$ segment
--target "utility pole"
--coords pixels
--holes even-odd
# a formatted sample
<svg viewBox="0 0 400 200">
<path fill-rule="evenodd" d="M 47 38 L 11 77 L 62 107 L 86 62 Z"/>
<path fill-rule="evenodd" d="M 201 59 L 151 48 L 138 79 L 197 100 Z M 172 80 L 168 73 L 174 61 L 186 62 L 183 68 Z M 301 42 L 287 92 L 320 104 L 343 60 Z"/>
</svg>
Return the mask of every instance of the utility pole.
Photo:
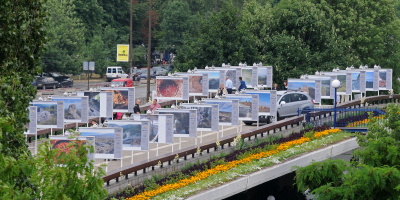
<svg viewBox="0 0 400 200">
<path fill-rule="evenodd" d="M 130 75 L 132 79 L 132 69 L 133 65 L 132 61 L 133 45 L 132 39 L 133 35 L 132 31 L 133 27 L 133 0 L 130 0 L 130 37 L 129 54 L 129 61 L 131 74 Z"/>
<path fill-rule="evenodd" d="M 152 10 L 152 0 L 149 0 L 149 23 L 148 46 L 147 69 L 147 91 L 146 102 L 150 97 L 150 74 L 151 56 L 151 32 L 152 34 L 151 28 Z"/>
</svg>

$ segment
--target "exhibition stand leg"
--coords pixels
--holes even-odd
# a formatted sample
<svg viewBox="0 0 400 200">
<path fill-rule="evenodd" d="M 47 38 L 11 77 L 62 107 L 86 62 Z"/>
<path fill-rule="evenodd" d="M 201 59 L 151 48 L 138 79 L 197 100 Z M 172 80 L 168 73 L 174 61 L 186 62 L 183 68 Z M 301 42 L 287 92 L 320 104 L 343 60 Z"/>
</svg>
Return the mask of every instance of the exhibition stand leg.
<svg viewBox="0 0 400 200">
<path fill-rule="evenodd" d="M 133 164 L 133 151 L 131 151 L 131 164 Z"/>
<path fill-rule="evenodd" d="M 156 149 L 156 155 L 158 158 L 159 152 L 159 145 L 160 144 L 156 143 L 157 144 Z"/>
<path fill-rule="evenodd" d="M 257 130 L 259 127 L 259 119 L 257 119 Z"/>
<path fill-rule="evenodd" d="M 179 137 L 179 150 L 181 150 L 181 137 Z"/>
<path fill-rule="evenodd" d="M 150 150 L 148 150 L 147 153 L 147 158 L 149 161 L 150 155 Z"/>
<path fill-rule="evenodd" d="M 201 131 L 200 141 L 200 145 L 202 143 L 203 135 L 203 131 Z"/>
<path fill-rule="evenodd" d="M 223 136 L 224 126 L 222 124 L 222 127 L 221 132 L 222 130 L 221 138 L 223 138 Z"/>
<path fill-rule="evenodd" d="M 123 155 L 122 153 L 121 164 L 121 169 L 123 166 Z"/>
<path fill-rule="evenodd" d="M 379 95 L 379 88 L 378 90 L 378 97 Z"/>
<path fill-rule="evenodd" d="M 108 159 L 106 159 L 106 170 L 104 171 L 108 172 Z"/>
</svg>

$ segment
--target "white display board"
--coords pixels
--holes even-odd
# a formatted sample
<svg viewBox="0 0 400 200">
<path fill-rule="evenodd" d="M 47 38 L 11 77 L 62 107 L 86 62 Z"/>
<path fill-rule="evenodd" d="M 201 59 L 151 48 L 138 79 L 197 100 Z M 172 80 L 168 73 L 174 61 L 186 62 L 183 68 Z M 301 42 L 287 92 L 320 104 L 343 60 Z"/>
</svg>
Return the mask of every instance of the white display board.
<svg viewBox="0 0 400 200">
<path fill-rule="evenodd" d="M 152 143 L 173 143 L 173 126 L 174 116 L 171 114 L 136 114 L 132 115 L 131 120 L 139 121 L 140 120 L 149 120 L 150 122 L 150 126 L 151 130 L 150 131 L 149 142 Z"/>
<path fill-rule="evenodd" d="M 170 114 L 174 115 L 173 129 L 174 133 L 174 137 L 197 137 L 197 110 L 195 109 L 175 109 L 161 108 L 156 110 L 159 112 L 157 113 L 162 114 Z"/>
<path fill-rule="evenodd" d="M 186 109 L 196 109 L 197 111 L 197 130 L 200 131 L 218 131 L 219 109 L 219 105 L 217 104 L 196 104 L 184 103 L 186 104 L 182 104 L 182 107 Z"/>
<path fill-rule="evenodd" d="M 108 128 L 110 127 L 104 128 L 82 127 L 79 128 L 80 136 L 87 137 L 92 135 L 95 139 L 95 158 L 106 159 L 121 159 L 122 157 L 122 143 L 123 129 L 121 128 Z"/>
<path fill-rule="evenodd" d="M 101 91 L 113 92 L 113 112 L 118 112 L 127 113 L 125 112 L 133 113 L 135 104 L 135 88 L 133 87 L 104 87 L 106 88 L 101 88 Z"/>
<path fill-rule="evenodd" d="M 64 127 L 64 102 L 60 101 L 59 102 L 51 101 L 34 101 L 29 104 L 32 106 L 36 106 L 37 108 L 37 128 L 58 128 L 63 129 Z"/>
<path fill-rule="evenodd" d="M 147 121 L 141 120 L 142 121 L 122 120 L 112 120 L 107 122 L 109 128 L 122 128 L 123 130 L 122 142 L 123 150 L 132 150 L 130 151 L 137 150 L 149 150 L 149 145 L 150 125 L 150 121 L 146 120 Z"/>
<path fill-rule="evenodd" d="M 185 76 L 164 77 L 158 76 L 156 78 L 156 83 L 157 99 L 168 100 L 188 100 L 189 98 L 189 77 Z"/>
<path fill-rule="evenodd" d="M 239 125 L 239 100 L 237 99 L 204 99 L 205 104 L 218 104 L 219 106 L 219 125 L 223 125 L 234 126 Z"/>
</svg>

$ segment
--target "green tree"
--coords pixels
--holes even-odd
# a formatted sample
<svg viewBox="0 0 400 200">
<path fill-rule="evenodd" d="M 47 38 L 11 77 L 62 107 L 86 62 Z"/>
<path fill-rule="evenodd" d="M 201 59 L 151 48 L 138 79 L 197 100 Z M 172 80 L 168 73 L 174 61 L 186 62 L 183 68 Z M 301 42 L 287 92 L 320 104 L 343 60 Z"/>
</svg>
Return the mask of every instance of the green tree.
<svg viewBox="0 0 400 200">
<path fill-rule="evenodd" d="M 27 146 L 25 142 L 25 137 L 23 133 L 24 126 L 28 123 L 28 113 L 26 110 L 38 90 L 31 85 L 36 74 L 40 73 L 39 59 L 43 52 L 45 39 L 45 33 L 44 28 L 46 17 L 46 12 L 42 9 L 43 1 L 39 0 L 35 1 L 27 1 L 17 0 L 15 1 L 2 1 L 0 4 L 0 12 L 2 17 L 0 17 L 0 83 L 0 122 L 0 135 L 1 133 L 0 143 L 2 147 L 0 150 L 0 155 L 7 156 L 18 159 L 20 155 L 27 152 Z"/>
<path fill-rule="evenodd" d="M 246 62 L 251 63 L 259 61 L 259 54 L 255 47 L 256 43 L 251 36 L 249 32 L 241 32 L 239 26 L 241 17 L 238 14 L 239 10 L 230 4 L 217 13 L 212 13 L 210 17 L 201 21 L 199 24 L 199 34 L 187 38 L 182 48 L 178 50 L 177 59 L 174 64 L 179 71 L 187 71 L 187 69 L 196 67 L 199 68 L 203 68 L 207 65 L 214 65 L 219 66 L 223 63 L 231 63 L 232 65 L 236 65 L 240 62 Z"/>
<path fill-rule="evenodd" d="M 48 71 L 56 71 L 66 73 L 77 74 L 82 72 L 83 52 L 83 47 L 85 43 L 85 37 L 84 39 L 85 29 L 82 24 L 75 14 L 73 0 L 48 0 L 45 6 L 49 13 L 49 20 L 46 28 L 49 39 L 47 46 L 47 50 L 42 61 L 43 70 Z"/>
<path fill-rule="evenodd" d="M 386 111 L 385 120 L 377 120 L 371 113 L 370 118 L 368 134 L 358 136 L 358 142 L 361 148 L 353 153 L 357 161 L 349 162 L 325 160 L 327 161 L 314 163 L 304 168 L 299 168 L 296 172 L 296 183 L 300 191 L 304 191 L 308 188 L 320 199 L 398 199 L 400 192 L 400 173 L 399 169 L 400 149 L 400 127 L 399 118 L 400 106 L 391 104 L 387 107 Z"/>
</svg>

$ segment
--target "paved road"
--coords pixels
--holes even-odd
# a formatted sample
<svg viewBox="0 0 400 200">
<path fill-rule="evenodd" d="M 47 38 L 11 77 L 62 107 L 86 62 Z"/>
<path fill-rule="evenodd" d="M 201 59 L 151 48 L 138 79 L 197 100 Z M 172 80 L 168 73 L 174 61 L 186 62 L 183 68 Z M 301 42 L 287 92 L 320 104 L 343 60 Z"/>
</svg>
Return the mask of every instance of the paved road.
<svg viewBox="0 0 400 200">
<path fill-rule="evenodd" d="M 72 88 L 63 88 L 59 88 L 55 90 L 47 90 L 55 93 L 53 94 L 55 95 L 63 95 L 66 89 L 68 90 L 83 91 L 87 91 L 87 81 L 74 81 L 74 84 Z M 134 86 L 136 90 L 135 93 L 135 98 L 145 98 L 146 96 L 147 88 L 146 84 L 139 84 L 141 85 Z M 93 81 L 91 82 L 90 83 L 90 88 L 99 88 L 103 87 L 110 82 L 97 81 Z M 151 84 L 150 86 L 150 90 L 152 91 L 156 89 L 155 86 L 155 84 Z M 41 91 L 44 95 L 45 91 L 39 90 L 38 90 L 39 94 Z"/>
</svg>

